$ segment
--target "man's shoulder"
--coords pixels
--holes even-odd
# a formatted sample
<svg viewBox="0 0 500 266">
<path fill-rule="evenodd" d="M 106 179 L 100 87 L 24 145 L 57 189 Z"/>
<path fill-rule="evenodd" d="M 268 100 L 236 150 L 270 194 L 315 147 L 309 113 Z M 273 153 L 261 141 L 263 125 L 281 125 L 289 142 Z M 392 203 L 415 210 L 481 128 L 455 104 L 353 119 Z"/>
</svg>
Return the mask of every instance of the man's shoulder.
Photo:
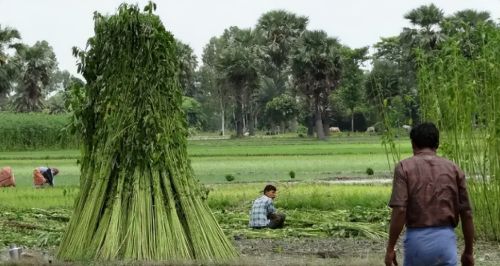
<svg viewBox="0 0 500 266">
<path fill-rule="evenodd" d="M 262 204 L 272 204 L 272 199 L 264 195 L 258 199 Z"/>
<path fill-rule="evenodd" d="M 263 196 L 258 197 L 254 202 L 266 202 L 271 199 L 269 199 L 269 198 L 263 195 Z"/>
<path fill-rule="evenodd" d="M 440 156 L 436 156 L 436 159 L 442 161 L 444 163 L 450 164 L 456 166 L 457 166 L 457 164 L 451 160 L 445 157 Z"/>
<path fill-rule="evenodd" d="M 439 159 L 442 165 L 445 165 L 447 169 L 449 169 L 452 171 L 461 175 L 463 175 L 463 172 L 459 165 L 453 161 L 447 158 L 443 157 L 439 157 Z"/>
<path fill-rule="evenodd" d="M 401 160 L 399 163 L 411 162 L 424 159 L 428 159 L 446 162 L 449 163 L 455 164 L 454 162 L 449 159 L 445 157 L 440 156 L 436 154 L 428 154 L 424 155 L 413 155 L 407 158 Z"/>
<path fill-rule="evenodd" d="M 436 155 L 432 155 L 429 157 L 422 156 L 416 155 L 412 156 L 402 160 L 398 163 L 396 167 L 411 168 L 411 166 L 416 166 L 425 161 L 432 161 L 437 164 L 439 165 L 446 166 L 457 169 L 460 169 L 456 163 L 449 159 L 441 156 Z"/>
<path fill-rule="evenodd" d="M 395 167 L 395 171 L 402 171 L 406 171 L 411 169 L 415 167 L 420 164 L 421 159 L 419 156 L 413 155 L 413 156 L 403 159 L 398 162 Z"/>
<path fill-rule="evenodd" d="M 418 158 L 415 157 L 417 156 L 412 156 L 401 160 L 397 163 L 396 168 L 401 167 L 405 168 L 404 167 L 404 166 L 411 165 L 415 163 L 415 162 Z"/>
</svg>

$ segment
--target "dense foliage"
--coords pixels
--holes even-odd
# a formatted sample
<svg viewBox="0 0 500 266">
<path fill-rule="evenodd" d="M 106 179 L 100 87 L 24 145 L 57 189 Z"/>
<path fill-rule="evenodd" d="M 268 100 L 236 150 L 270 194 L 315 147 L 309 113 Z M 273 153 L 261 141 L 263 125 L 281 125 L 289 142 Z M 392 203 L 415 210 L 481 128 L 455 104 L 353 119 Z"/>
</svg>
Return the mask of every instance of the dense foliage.
<svg viewBox="0 0 500 266">
<path fill-rule="evenodd" d="M 298 58 L 307 58 L 313 55 L 312 48 L 304 49 L 304 38 L 311 38 L 312 34 L 308 27 L 309 18 L 284 10 L 272 10 L 261 15 L 254 27 L 244 29 L 229 25 L 221 35 L 212 37 L 205 47 L 200 64 L 191 47 L 179 40 L 175 40 L 175 52 L 179 60 L 180 69 L 178 76 L 183 96 L 189 97 L 196 106 L 196 111 L 190 110 L 187 116 L 191 131 L 217 131 L 224 136 L 227 131 L 238 136 L 253 135 L 257 129 L 270 134 L 276 133 L 276 120 L 269 117 L 267 104 L 285 93 L 295 99 L 297 113 L 280 122 L 282 132 L 296 132 L 297 127 L 306 127 L 310 136 L 315 134 L 321 138 L 329 133 L 327 129 L 331 125 L 344 130 L 363 131 L 372 126 L 381 133 L 385 127 L 400 128 L 404 125 L 411 125 L 421 120 L 417 72 L 417 49 L 429 55 L 439 53 L 447 39 L 456 37 L 464 56 L 472 57 L 479 53 L 477 44 L 481 42 L 481 32 L 466 30 L 480 24 L 496 27 L 488 12 L 465 9 L 447 16 L 437 5 L 429 4 L 410 10 L 403 16 L 411 24 L 395 36 L 383 36 L 374 46 L 373 54 L 368 57 L 366 48 L 352 48 L 340 43 L 336 44 L 338 53 L 326 53 L 324 59 L 339 60 L 334 69 L 338 72 L 321 93 L 314 96 L 308 88 L 317 87 L 317 81 L 310 80 L 304 81 L 302 74 L 293 70 Z M 59 113 L 72 112 L 68 105 L 71 85 L 68 80 L 78 83 L 68 72 L 58 70 L 51 46 L 46 41 L 40 41 L 32 46 L 22 44 L 20 34 L 15 29 L 3 26 L 0 30 L 0 110 Z M 316 65 L 312 71 L 326 73 L 323 65 Z M 327 40 L 335 40 L 334 36 L 323 36 L 323 47 Z M 296 66 L 294 70 L 307 70 L 304 66 Z M 368 59 L 372 60 L 370 67 L 364 64 Z M 390 115 L 384 116 L 385 111 L 390 111 Z M 325 49 L 317 45 L 315 49 Z"/>
<path fill-rule="evenodd" d="M 419 63 L 419 78 L 420 98 L 422 105 L 421 111 L 423 119 L 435 121 L 439 126 L 443 133 L 441 148 L 445 154 L 458 163 L 468 174 L 471 186 L 470 191 L 474 206 L 475 221 L 477 230 L 481 236 L 500 241 L 500 205 L 498 200 L 500 196 L 500 125 L 500 107 L 500 81 L 498 77 L 500 70 L 500 49 L 500 29 L 488 23 L 479 23 L 474 25 L 469 25 L 445 42 L 442 49 L 432 57 L 422 52 Z M 468 38 L 473 38 L 474 42 L 464 46 Z"/>
<path fill-rule="evenodd" d="M 41 113 L 20 114 L 12 113 L 0 112 L 0 151 L 25 150 L 59 149 L 78 148 L 77 140 L 66 128 L 70 120 L 70 115 L 52 115 Z"/>
</svg>

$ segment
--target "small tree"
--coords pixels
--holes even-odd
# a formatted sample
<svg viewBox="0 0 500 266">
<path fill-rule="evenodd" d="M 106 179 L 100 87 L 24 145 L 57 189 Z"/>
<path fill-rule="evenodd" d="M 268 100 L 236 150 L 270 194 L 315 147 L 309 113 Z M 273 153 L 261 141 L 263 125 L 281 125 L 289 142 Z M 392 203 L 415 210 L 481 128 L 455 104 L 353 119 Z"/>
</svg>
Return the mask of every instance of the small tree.
<svg viewBox="0 0 500 266">
<path fill-rule="evenodd" d="M 176 52 L 179 62 L 180 68 L 179 75 L 179 80 L 181 87 L 183 91 L 183 95 L 190 97 L 195 97 L 197 93 L 195 83 L 195 70 L 197 66 L 197 59 L 192 49 L 189 45 L 185 44 L 178 40 L 176 40 Z"/>
<path fill-rule="evenodd" d="M 202 58 L 203 64 L 200 68 L 199 72 L 200 90 L 203 94 L 208 96 L 207 100 L 212 102 L 212 103 L 218 110 L 218 114 L 220 117 L 220 127 L 219 127 L 221 135 L 224 136 L 226 127 L 226 117 L 230 99 L 230 87 L 227 81 L 224 77 L 224 74 L 220 72 L 220 68 L 217 68 L 217 58 L 218 54 L 225 44 L 221 38 L 212 37 L 204 49 Z"/>
<path fill-rule="evenodd" d="M 274 98 L 266 104 L 266 112 L 267 116 L 273 124 L 277 124 L 281 125 L 281 130 L 285 131 L 285 123 L 289 121 L 295 117 L 298 113 L 298 105 L 295 99 L 289 95 L 285 94 Z"/>
<path fill-rule="evenodd" d="M 351 49 L 344 47 L 343 52 L 343 63 L 344 73 L 340 83 L 340 96 L 344 105 L 349 109 L 351 117 L 351 131 L 354 132 L 354 110 L 359 104 L 363 96 L 362 89 L 364 78 L 363 72 L 360 68 L 361 64 L 367 59 L 368 48 Z"/>
<path fill-rule="evenodd" d="M 205 117 L 201 109 L 201 105 L 198 101 L 193 98 L 185 96 L 183 96 L 182 107 L 183 110 L 186 116 L 187 121 L 189 127 L 192 127 L 197 129 L 201 129 L 205 121 Z"/>
</svg>

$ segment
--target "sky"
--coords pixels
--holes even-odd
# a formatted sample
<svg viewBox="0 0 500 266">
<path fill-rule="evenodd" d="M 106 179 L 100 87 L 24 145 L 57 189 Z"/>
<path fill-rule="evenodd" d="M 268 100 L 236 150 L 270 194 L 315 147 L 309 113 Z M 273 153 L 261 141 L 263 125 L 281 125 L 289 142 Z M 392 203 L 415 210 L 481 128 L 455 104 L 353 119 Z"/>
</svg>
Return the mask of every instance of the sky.
<svg viewBox="0 0 500 266">
<path fill-rule="evenodd" d="M 465 9 L 474 9 L 480 11 L 488 11 L 494 19 L 500 18 L 500 0 L 437 0 L 431 1 L 407 0 L 264 0 L 156 0 L 157 7 L 156 14 L 159 15 L 165 26 L 176 38 L 191 46 L 200 62 L 203 49 L 211 37 L 221 35 L 226 28 L 233 26 L 244 28 L 254 27 L 259 17 L 264 13 L 272 10 L 283 9 L 309 18 L 308 29 L 313 30 L 321 29 L 327 32 L 329 36 L 336 37 L 345 45 L 354 48 L 373 45 L 383 37 L 395 36 L 400 33 L 403 27 L 408 27 L 409 23 L 402 17 L 409 11 L 422 5 L 433 3 L 444 11 L 445 15 L 450 15 L 457 11 Z M 93 12 L 97 11 L 102 14 L 113 14 L 121 2 L 138 3 L 141 8 L 149 1 L 97 0 L 0 0 L 0 25 L 16 28 L 21 34 L 22 42 L 31 45 L 40 40 L 46 40 L 53 48 L 61 69 L 76 75 L 76 60 L 70 51 L 73 46 L 85 48 L 87 39 L 93 35 Z"/>
</svg>

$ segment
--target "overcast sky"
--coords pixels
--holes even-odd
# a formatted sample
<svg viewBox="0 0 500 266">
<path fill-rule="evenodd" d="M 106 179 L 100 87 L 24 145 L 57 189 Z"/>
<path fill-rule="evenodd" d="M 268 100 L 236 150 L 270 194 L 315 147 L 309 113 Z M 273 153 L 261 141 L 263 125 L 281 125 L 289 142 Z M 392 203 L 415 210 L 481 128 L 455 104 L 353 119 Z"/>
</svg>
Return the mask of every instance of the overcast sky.
<svg viewBox="0 0 500 266">
<path fill-rule="evenodd" d="M 309 29 L 323 29 L 331 36 L 339 38 L 342 43 L 354 48 L 375 44 L 381 37 L 396 36 L 402 28 L 409 25 L 403 17 L 408 11 L 424 4 L 433 3 L 444 11 L 446 16 L 467 8 L 483 11 L 489 11 L 494 19 L 500 18 L 500 0 L 439 0 L 431 1 L 409 0 L 328 0 L 211 0 L 188 0 L 164 1 L 156 0 L 157 6 L 156 14 L 160 16 L 165 26 L 175 37 L 188 44 L 194 49 L 196 55 L 200 58 L 204 47 L 211 37 L 221 35 L 224 29 L 234 25 L 243 28 L 254 27 L 260 15 L 270 10 L 284 9 L 309 18 Z M 92 15 L 95 10 L 103 14 L 113 14 L 122 0 L 0 0 L 0 25 L 16 28 L 21 33 L 22 41 L 31 45 L 40 40 L 47 40 L 54 49 L 61 69 L 76 74 L 75 59 L 71 54 L 71 47 L 76 46 L 84 49 L 87 39 L 93 35 L 93 24 Z M 139 4 L 142 8 L 148 1 L 124 1 Z"/>
</svg>

